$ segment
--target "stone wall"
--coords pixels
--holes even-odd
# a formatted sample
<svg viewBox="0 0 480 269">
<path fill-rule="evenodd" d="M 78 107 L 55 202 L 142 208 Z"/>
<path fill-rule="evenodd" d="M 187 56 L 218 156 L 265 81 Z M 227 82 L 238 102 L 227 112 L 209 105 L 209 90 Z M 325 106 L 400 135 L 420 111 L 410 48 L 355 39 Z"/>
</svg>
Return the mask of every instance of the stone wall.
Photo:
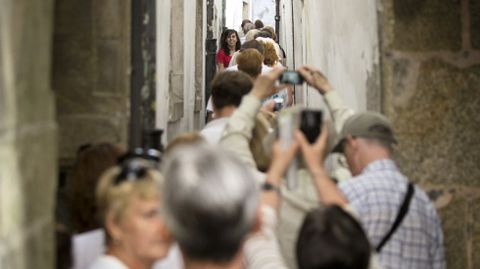
<svg viewBox="0 0 480 269">
<path fill-rule="evenodd" d="M 53 212 L 56 182 L 57 156 L 56 125 L 54 119 L 54 100 L 50 80 L 51 75 L 50 71 L 52 44 L 53 2 L 49 0 L 43 1 L 11 0 L 0 0 L 0 19 L 0 268 L 5 269 L 41 268 L 48 269 L 54 268 L 54 225 Z"/>
<path fill-rule="evenodd" d="M 95 1 L 69 0 L 55 0 L 55 18 L 53 72 L 53 88 L 56 95 L 57 117 L 59 125 L 59 156 L 63 164 L 69 164 L 74 157 L 78 146 L 86 143 L 105 142 L 119 143 L 125 145 L 127 143 L 130 95 L 130 31 L 131 27 L 130 12 L 130 1 L 111 0 Z"/>
<path fill-rule="evenodd" d="M 383 111 L 393 121 L 399 140 L 397 159 L 400 165 L 408 176 L 427 190 L 439 209 L 444 229 L 448 269 L 480 268 L 480 186 L 480 116 L 478 112 L 480 105 L 480 0 L 382 0 L 380 7 L 380 29 L 382 44 Z"/>
</svg>

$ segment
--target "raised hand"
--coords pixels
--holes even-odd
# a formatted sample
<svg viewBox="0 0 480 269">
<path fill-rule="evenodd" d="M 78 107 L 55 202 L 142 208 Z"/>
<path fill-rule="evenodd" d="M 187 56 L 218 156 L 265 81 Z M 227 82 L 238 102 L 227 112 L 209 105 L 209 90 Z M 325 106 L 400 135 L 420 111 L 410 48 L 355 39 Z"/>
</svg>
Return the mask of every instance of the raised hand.
<svg viewBox="0 0 480 269">
<path fill-rule="evenodd" d="M 334 204 L 342 206 L 346 206 L 348 202 L 336 185 L 329 177 L 323 165 L 325 158 L 327 143 L 327 132 L 326 128 L 322 128 L 322 132 L 314 144 L 310 144 L 302 133 L 297 130 L 295 134 L 296 139 L 300 145 L 303 157 L 309 171 L 314 182 L 321 202 L 327 205 Z"/>
<path fill-rule="evenodd" d="M 295 139 L 299 144 L 302 152 L 303 158 L 306 164 L 308 169 L 312 172 L 321 168 L 323 168 L 323 164 L 324 162 L 327 149 L 327 142 L 328 132 L 323 124 L 321 133 L 315 142 L 315 143 L 311 144 L 309 143 L 302 132 L 298 130 L 295 131 Z"/>
<path fill-rule="evenodd" d="M 326 77 L 320 71 L 314 67 L 306 65 L 301 67 L 297 70 L 302 76 L 307 83 L 319 91 L 322 95 L 332 90 L 331 86 L 328 81 Z"/>
<path fill-rule="evenodd" d="M 278 180 L 277 182 L 273 182 L 279 185 L 279 181 L 285 173 L 289 165 L 293 159 L 295 157 L 299 147 L 299 144 L 295 141 L 287 147 L 283 147 L 280 141 L 276 141 L 273 146 L 272 155 L 272 159 L 270 167 L 268 171 L 268 179 Z"/>
<path fill-rule="evenodd" d="M 251 94 L 258 98 L 260 100 L 264 99 L 272 95 L 281 89 L 286 87 L 283 85 L 275 85 L 277 81 L 281 74 L 285 71 L 285 67 L 274 67 L 270 72 L 262 74 L 256 78 Z"/>
</svg>

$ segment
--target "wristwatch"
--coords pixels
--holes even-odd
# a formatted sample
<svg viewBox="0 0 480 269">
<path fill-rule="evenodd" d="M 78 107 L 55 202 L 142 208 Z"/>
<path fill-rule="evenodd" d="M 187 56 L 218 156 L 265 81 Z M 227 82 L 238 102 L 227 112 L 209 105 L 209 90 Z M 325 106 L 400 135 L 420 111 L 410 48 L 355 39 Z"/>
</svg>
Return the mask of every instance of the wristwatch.
<svg viewBox="0 0 480 269">
<path fill-rule="evenodd" d="M 268 183 L 267 181 L 262 184 L 262 190 L 265 191 L 274 191 L 278 193 L 279 195 L 280 193 L 280 189 L 269 182 Z"/>
</svg>

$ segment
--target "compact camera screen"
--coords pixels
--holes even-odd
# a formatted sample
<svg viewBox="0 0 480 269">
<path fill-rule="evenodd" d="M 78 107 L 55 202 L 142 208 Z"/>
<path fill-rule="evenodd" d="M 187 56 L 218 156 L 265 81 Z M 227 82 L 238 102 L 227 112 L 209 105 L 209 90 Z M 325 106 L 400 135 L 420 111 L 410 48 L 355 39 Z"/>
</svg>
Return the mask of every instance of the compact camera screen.
<svg viewBox="0 0 480 269">
<path fill-rule="evenodd" d="M 310 144 L 314 143 L 319 135 L 321 130 L 322 120 L 322 111 L 320 110 L 304 109 L 306 110 L 302 110 L 300 118 L 300 129 L 304 134 L 309 142 Z"/>
<path fill-rule="evenodd" d="M 285 71 L 280 77 L 279 79 L 280 83 L 285 84 L 301 84 L 304 82 L 303 78 L 298 72 L 294 71 Z"/>
</svg>

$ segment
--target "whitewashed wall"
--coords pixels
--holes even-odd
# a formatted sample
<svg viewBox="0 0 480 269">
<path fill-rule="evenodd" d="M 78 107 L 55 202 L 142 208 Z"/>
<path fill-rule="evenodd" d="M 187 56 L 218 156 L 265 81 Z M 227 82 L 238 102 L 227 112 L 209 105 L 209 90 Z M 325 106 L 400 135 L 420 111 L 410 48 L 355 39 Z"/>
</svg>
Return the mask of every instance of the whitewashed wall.
<svg viewBox="0 0 480 269">
<path fill-rule="evenodd" d="M 165 144 L 177 135 L 181 133 L 203 128 L 204 108 L 203 104 L 201 111 L 194 111 L 196 102 L 195 93 L 196 87 L 201 87 L 201 93 L 203 96 L 203 81 L 204 73 L 203 71 L 204 63 L 195 63 L 196 56 L 200 53 L 204 60 L 204 36 L 201 40 L 202 44 L 198 46 L 196 38 L 196 33 L 201 30 L 205 36 L 206 5 L 206 1 L 180 0 L 166 0 L 158 2 L 157 7 L 157 92 L 156 115 L 156 127 L 164 129 L 166 134 L 162 137 Z M 172 16 L 172 12 L 173 4 L 178 5 L 179 1 L 184 1 L 184 6 L 181 17 Z M 175 76 L 183 76 L 180 82 L 175 83 L 175 88 L 173 93 L 168 91 L 171 86 L 173 65 L 175 65 Z M 184 100 L 180 110 L 182 111 L 177 111 L 170 106 L 170 102 L 172 98 Z M 183 61 L 171 63 L 171 54 L 179 53 L 183 54 Z M 174 39 L 183 41 L 172 44 L 171 33 L 178 35 L 182 35 L 184 39 Z M 201 19 L 202 23 L 198 23 L 197 15 L 197 8 L 201 8 L 203 15 Z M 195 84 L 195 77 L 201 75 L 202 82 L 200 86 Z M 202 67 L 201 72 L 195 71 L 196 65 Z"/>
<path fill-rule="evenodd" d="M 294 45 L 296 55 L 301 47 L 305 62 L 321 69 L 327 76 L 335 88 L 346 101 L 349 106 L 357 110 L 365 110 L 367 106 L 367 92 L 369 87 L 379 87 L 379 76 L 378 72 L 379 58 L 378 28 L 376 0 L 355 1 L 333 0 L 293 0 L 294 6 L 303 2 L 303 9 L 293 7 L 289 1 L 282 1 L 283 14 L 281 19 L 283 27 L 282 45 L 289 50 Z M 300 92 L 297 100 L 302 102 L 309 106 L 324 106 L 322 99 L 318 94 L 310 91 Z M 292 8 L 293 8 L 293 20 L 301 18 L 300 22 L 295 22 L 302 24 L 302 38 L 298 38 L 298 29 L 294 29 L 294 38 L 290 38 L 291 16 Z M 299 62 L 297 55 L 296 67 Z"/>
<path fill-rule="evenodd" d="M 156 93 L 156 127 L 166 130 L 168 125 L 169 101 L 170 99 L 168 90 L 170 86 L 169 82 L 170 66 L 170 53 L 171 49 L 170 42 L 171 14 L 171 1 L 164 0 L 164 1 L 157 1 L 157 21 L 156 25 L 157 43 L 156 57 L 157 61 L 157 70 Z M 166 141 L 166 133 L 162 138 L 164 144 Z"/>
<path fill-rule="evenodd" d="M 252 0 L 251 4 L 252 8 L 252 21 L 254 21 L 258 19 L 262 20 L 265 26 L 270 26 L 275 27 L 275 19 L 276 5 L 276 1 L 274 0 Z"/>
<path fill-rule="evenodd" d="M 287 56 L 287 65 L 288 69 L 293 70 L 305 64 L 307 55 L 305 53 L 305 45 L 306 45 L 304 32 L 305 30 L 303 26 L 304 22 L 304 0 L 282 0 L 280 3 L 280 16 L 279 43 L 284 49 Z M 306 96 L 306 87 L 302 86 L 295 86 L 295 99 L 297 104 L 302 104 Z"/>
<path fill-rule="evenodd" d="M 230 29 L 235 29 L 233 30 L 239 31 L 240 30 L 240 26 L 243 19 L 243 0 L 227 0 L 225 4 L 226 4 L 225 11 L 225 26 Z"/>
<path fill-rule="evenodd" d="M 219 39 L 222 32 L 223 24 L 224 26 L 223 15 L 223 11 L 227 8 L 223 6 L 223 0 L 213 0 L 214 2 L 214 23 L 213 27 L 214 37 L 216 37 Z M 225 5 L 230 1 L 231 0 L 226 0 Z M 232 1 L 236 1 L 238 0 L 234 0 Z"/>
</svg>

